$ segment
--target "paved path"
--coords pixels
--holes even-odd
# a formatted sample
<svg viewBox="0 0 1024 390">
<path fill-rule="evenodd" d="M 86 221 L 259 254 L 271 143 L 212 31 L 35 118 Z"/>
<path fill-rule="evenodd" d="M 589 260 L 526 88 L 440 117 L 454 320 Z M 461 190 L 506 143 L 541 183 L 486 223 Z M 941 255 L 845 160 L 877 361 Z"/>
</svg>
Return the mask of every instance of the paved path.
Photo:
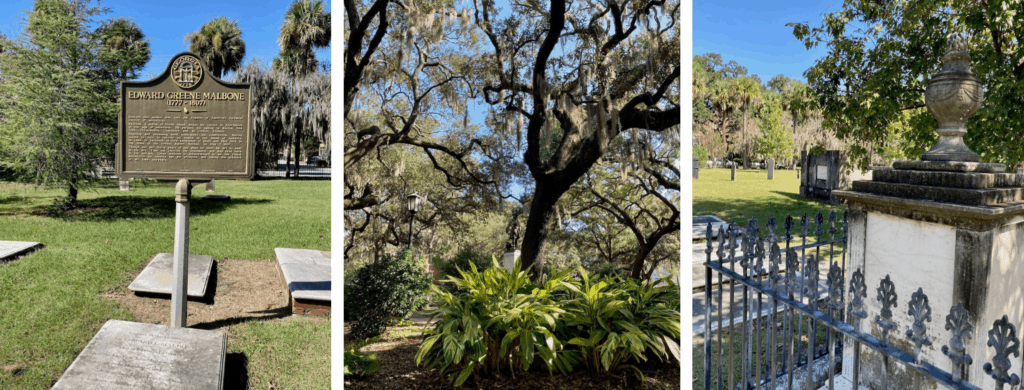
<svg viewBox="0 0 1024 390">
<path fill-rule="evenodd" d="M 432 320 L 427 312 L 431 311 L 436 309 L 436 307 L 427 307 L 422 310 L 413 312 L 409 318 L 410 322 L 415 326 L 421 326 L 426 327 L 431 325 L 435 323 L 440 320 L 440 316 L 435 316 Z"/>
</svg>

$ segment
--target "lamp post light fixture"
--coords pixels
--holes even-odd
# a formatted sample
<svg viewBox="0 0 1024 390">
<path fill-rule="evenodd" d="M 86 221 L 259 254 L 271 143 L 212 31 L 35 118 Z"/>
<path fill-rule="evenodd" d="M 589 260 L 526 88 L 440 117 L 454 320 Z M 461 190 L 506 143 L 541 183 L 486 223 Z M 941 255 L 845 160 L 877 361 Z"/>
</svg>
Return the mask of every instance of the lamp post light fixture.
<svg viewBox="0 0 1024 390">
<path fill-rule="evenodd" d="M 419 203 L 419 194 L 413 193 L 407 197 L 407 207 L 410 213 L 409 230 L 408 249 L 412 250 L 411 249 L 413 238 L 413 232 L 414 214 L 418 211 Z"/>
</svg>

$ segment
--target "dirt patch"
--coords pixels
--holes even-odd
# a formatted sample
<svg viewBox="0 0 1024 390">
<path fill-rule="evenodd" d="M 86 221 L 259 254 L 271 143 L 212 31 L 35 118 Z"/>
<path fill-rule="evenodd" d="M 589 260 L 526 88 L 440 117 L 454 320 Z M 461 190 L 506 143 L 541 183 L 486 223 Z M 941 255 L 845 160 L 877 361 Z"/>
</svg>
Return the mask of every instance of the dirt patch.
<svg viewBox="0 0 1024 390">
<path fill-rule="evenodd" d="M 539 390 L 558 389 L 604 390 L 613 389 L 647 389 L 656 390 L 679 389 L 681 371 L 679 363 L 669 364 L 650 361 L 640 367 L 646 379 L 641 382 L 630 371 L 611 374 L 597 374 L 584 371 L 580 368 L 566 376 L 557 373 L 539 372 L 517 373 L 514 378 L 470 378 L 461 389 L 486 389 L 490 390 L 505 389 Z M 380 342 L 373 343 L 363 348 L 362 352 L 376 352 L 380 363 L 380 370 L 367 376 L 358 378 L 347 376 L 343 379 L 345 390 L 408 389 L 426 390 L 457 389 L 440 374 L 440 369 L 426 369 L 422 366 L 416 367 L 415 358 L 423 338 L 420 327 L 396 327 L 389 329 Z"/>
<path fill-rule="evenodd" d="M 256 320 L 270 320 L 290 317 L 287 288 L 279 276 L 276 261 L 228 260 L 215 260 L 205 297 L 199 298 L 189 298 L 187 304 L 187 326 L 191 328 L 223 331 L 231 335 L 226 327 L 239 323 Z M 116 300 L 124 304 L 132 313 L 136 322 L 167 325 L 170 320 L 171 295 L 149 294 L 139 294 L 122 287 L 101 293 L 101 297 Z M 129 280 L 134 280 L 149 262 L 147 261 L 130 275 Z"/>
</svg>

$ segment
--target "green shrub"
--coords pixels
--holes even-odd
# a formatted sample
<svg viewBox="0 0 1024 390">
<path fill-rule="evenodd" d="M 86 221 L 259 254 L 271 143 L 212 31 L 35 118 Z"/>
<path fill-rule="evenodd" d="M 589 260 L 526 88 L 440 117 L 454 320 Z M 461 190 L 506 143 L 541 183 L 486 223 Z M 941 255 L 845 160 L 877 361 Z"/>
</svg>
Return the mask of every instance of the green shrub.
<svg viewBox="0 0 1024 390">
<path fill-rule="evenodd" d="M 698 167 L 704 167 L 708 159 L 709 152 L 702 145 L 698 144 L 693 144 L 692 153 L 693 157 L 698 157 Z"/>
<path fill-rule="evenodd" d="M 430 275 L 424 272 L 421 265 L 413 259 L 410 252 L 407 250 L 396 256 L 388 255 L 379 262 L 369 264 L 357 270 L 352 284 L 354 288 L 346 287 L 345 313 L 358 320 L 352 325 L 351 334 L 356 340 L 378 336 L 389 326 L 393 325 L 396 319 L 404 318 L 412 311 L 426 304 L 426 293 L 431 280 Z"/>
<path fill-rule="evenodd" d="M 522 271 L 518 260 L 510 273 L 495 262 L 495 266 L 482 272 L 472 263 L 469 270 L 460 272 L 461 278 L 452 277 L 442 281 L 465 291 L 465 295 L 456 295 L 432 286 L 436 294 L 444 303 L 431 314 L 441 316 L 420 347 L 416 362 L 431 368 L 437 366 L 459 387 L 473 374 L 483 376 L 545 368 L 566 374 L 581 365 L 593 371 L 612 371 L 631 369 L 642 379 L 642 375 L 634 363 L 645 361 L 652 354 L 660 359 L 679 359 L 680 315 L 679 287 L 668 280 L 665 286 L 608 276 L 595 281 L 584 268 L 577 269 L 581 279 L 570 278 L 568 271 L 556 272 L 541 285 L 530 282 L 528 271 Z"/>
<path fill-rule="evenodd" d="M 366 353 L 360 352 L 360 349 L 369 344 L 371 340 L 369 339 L 351 344 L 345 347 L 344 358 L 344 375 L 364 376 L 379 370 L 380 366 L 376 353 Z"/>
<path fill-rule="evenodd" d="M 481 272 L 491 267 L 491 261 L 487 258 L 471 248 L 466 248 L 459 252 L 452 260 L 446 261 L 436 257 L 434 263 L 438 270 L 440 278 L 444 279 L 450 276 L 457 277 L 460 275 L 459 270 L 469 270 L 472 263 Z"/>
</svg>

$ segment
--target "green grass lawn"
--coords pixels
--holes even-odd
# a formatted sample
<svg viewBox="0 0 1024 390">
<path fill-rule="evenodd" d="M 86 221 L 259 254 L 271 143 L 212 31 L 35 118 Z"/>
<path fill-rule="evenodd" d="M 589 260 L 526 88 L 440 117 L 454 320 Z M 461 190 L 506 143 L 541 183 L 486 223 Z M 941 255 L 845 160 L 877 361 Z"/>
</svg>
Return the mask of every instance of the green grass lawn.
<svg viewBox="0 0 1024 390">
<path fill-rule="evenodd" d="M 794 218 L 793 233 L 795 237 L 800 231 L 799 219 L 803 213 L 807 213 L 809 221 L 808 228 L 810 234 L 814 229 L 813 218 L 818 211 L 822 212 L 825 223 L 824 231 L 828 226 L 828 215 L 830 211 L 837 211 L 837 230 L 841 227 L 842 213 L 845 209 L 845 205 L 833 205 L 813 199 L 803 197 L 799 195 L 799 181 L 795 170 L 776 170 L 774 180 L 767 180 L 767 170 L 737 170 L 737 181 L 731 181 L 730 169 L 700 169 L 700 179 L 693 180 L 693 215 L 713 215 L 744 227 L 751 218 L 756 218 L 764 235 L 764 227 L 770 215 L 774 215 L 777 220 L 777 233 L 782 235 L 784 231 L 783 226 L 785 218 L 790 215 Z"/>
<path fill-rule="evenodd" d="M 119 192 L 116 182 L 79 192 L 81 208 L 62 215 L 48 212 L 54 200 L 65 192 L 0 181 L 0 240 L 42 242 L 46 248 L 0 267 L 0 389 L 49 388 L 108 319 L 133 320 L 131 313 L 121 303 L 96 296 L 101 292 L 129 285 L 129 275 L 156 253 L 173 251 L 174 197 L 173 183 L 132 184 L 132 192 Z M 231 202 L 198 202 L 205 193 L 202 186 L 193 189 L 190 232 L 190 253 L 206 254 L 218 259 L 275 259 L 274 247 L 283 247 L 330 250 L 330 181 L 217 181 L 217 194 L 231 194 Z M 285 322 L 240 324 L 235 327 L 241 336 L 229 345 L 229 354 L 242 353 L 249 363 L 250 383 L 272 376 L 289 386 L 277 388 L 326 388 L 330 381 L 330 320 L 307 324 Z M 301 346 L 295 345 L 294 338 L 307 338 Z M 296 364 L 303 364 L 302 370 L 291 369 Z M 312 382 L 308 377 L 327 377 Z"/>
</svg>

